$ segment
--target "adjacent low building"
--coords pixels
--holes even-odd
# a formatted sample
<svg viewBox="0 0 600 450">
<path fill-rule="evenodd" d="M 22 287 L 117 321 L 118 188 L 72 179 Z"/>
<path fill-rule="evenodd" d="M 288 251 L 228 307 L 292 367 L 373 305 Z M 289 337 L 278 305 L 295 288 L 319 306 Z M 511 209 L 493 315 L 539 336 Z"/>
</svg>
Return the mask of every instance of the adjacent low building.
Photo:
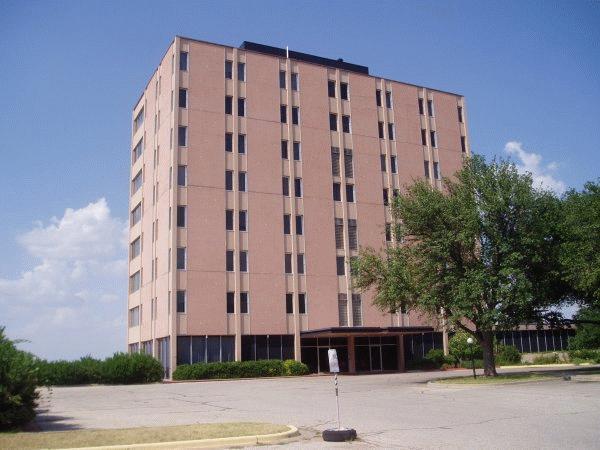
<svg viewBox="0 0 600 450">
<path fill-rule="evenodd" d="M 349 263 L 362 247 L 382 248 L 393 243 L 389 204 L 395 195 L 414 180 L 424 178 L 439 188 L 442 177 L 458 170 L 469 150 L 464 97 L 459 95 L 370 75 L 365 66 L 248 42 L 237 48 L 176 36 L 134 107 L 131 148 L 128 327 L 129 350 L 152 353 L 162 361 L 168 377 L 176 365 L 193 362 L 293 358 L 306 362 L 314 372 L 327 370 L 327 348 L 337 348 L 342 371 L 402 370 L 409 350 L 418 335 L 423 347 L 441 347 L 441 334 L 432 332 L 435 324 L 415 311 L 382 312 L 373 306 L 371 296 L 353 290 Z"/>
</svg>

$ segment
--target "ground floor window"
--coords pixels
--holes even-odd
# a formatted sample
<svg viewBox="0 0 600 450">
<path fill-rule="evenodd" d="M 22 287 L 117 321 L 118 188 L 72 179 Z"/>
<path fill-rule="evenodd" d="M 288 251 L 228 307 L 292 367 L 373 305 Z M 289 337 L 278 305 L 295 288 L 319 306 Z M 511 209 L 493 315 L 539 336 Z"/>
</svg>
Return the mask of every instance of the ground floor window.
<svg viewBox="0 0 600 450">
<path fill-rule="evenodd" d="M 403 337 L 404 341 L 404 349 L 406 361 L 411 361 L 423 359 L 431 349 L 443 349 L 443 336 L 441 332 L 424 332 L 426 333 L 408 334 Z"/>
<path fill-rule="evenodd" d="M 348 363 L 348 345 L 347 338 L 332 337 L 332 338 L 324 337 L 326 338 L 305 338 L 301 339 L 301 360 L 308 366 L 310 371 L 315 373 L 322 372 L 329 372 L 328 352 L 329 348 L 337 350 L 338 360 L 340 372 L 348 372 L 349 368 Z"/>
<path fill-rule="evenodd" d="M 157 339 L 157 358 L 161 363 L 163 367 L 164 371 L 164 377 L 169 379 L 170 375 L 170 339 L 168 336 L 163 338 Z"/>
<path fill-rule="evenodd" d="M 234 349 L 235 345 L 234 336 L 177 336 L 177 365 L 198 363 L 199 362 L 225 362 L 234 360 Z"/>
<path fill-rule="evenodd" d="M 242 361 L 253 360 L 260 360 L 277 359 L 279 360 L 294 359 L 294 335 L 244 335 L 242 338 Z"/>
<path fill-rule="evenodd" d="M 398 336 L 373 336 L 371 337 L 355 337 L 355 364 L 357 372 L 387 371 L 398 370 Z"/>
</svg>

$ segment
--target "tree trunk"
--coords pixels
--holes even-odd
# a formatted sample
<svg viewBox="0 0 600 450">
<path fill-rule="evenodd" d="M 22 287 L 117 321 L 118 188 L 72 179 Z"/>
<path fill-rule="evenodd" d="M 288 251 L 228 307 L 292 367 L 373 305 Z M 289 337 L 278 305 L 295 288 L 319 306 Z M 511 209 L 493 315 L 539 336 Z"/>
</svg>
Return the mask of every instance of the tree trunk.
<svg viewBox="0 0 600 450">
<path fill-rule="evenodd" d="M 485 376 L 497 376 L 495 364 L 494 345 L 494 336 L 493 332 L 489 331 L 479 332 L 480 336 L 480 344 L 482 348 L 483 354 L 483 367 Z"/>
</svg>

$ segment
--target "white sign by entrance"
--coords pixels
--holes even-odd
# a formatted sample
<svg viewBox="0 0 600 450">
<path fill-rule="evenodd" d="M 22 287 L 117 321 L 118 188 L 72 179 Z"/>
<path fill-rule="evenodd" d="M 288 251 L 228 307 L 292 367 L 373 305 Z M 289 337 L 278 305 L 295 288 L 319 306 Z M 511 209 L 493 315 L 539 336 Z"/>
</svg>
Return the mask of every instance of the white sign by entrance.
<svg viewBox="0 0 600 450">
<path fill-rule="evenodd" d="M 333 373 L 338 373 L 340 372 L 339 367 L 337 352 L 335 349 L 329 349 L 328 351 L 328 355 L 330 372 Z"/>
</svg>

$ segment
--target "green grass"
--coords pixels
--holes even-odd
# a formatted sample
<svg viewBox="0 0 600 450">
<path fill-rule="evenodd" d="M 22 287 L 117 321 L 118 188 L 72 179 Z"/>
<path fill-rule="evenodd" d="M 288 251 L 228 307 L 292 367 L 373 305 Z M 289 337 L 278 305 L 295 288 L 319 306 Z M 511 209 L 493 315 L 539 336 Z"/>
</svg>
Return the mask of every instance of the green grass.
<svg viewBox="0 0 600 450">
<path fill-rule="evenodd" d="M 556 378 L 555 377 L 541 374 L 503 374 L 495 377 L 477 376 L 476 380 L 472 376 L 466 377 L 460 377 L 441 379 L 434 382 L 445 384 L 458 384 L 467 385 L 471 384 L 476 385 L 499 384 L 503 384 L 519 382 L 536 381 L 544 381 Z"/>
<path fill-rule="evenodd" d="M 17 449 L 21 450 L 69 448 L 162 442 L 193 440 L 270 434 L 287 431 L 288 426 L 263 423 L 214 423 L 164 427 L 145 427 L 122 429 L 78 430 L 51 432 L 12 432 L 0 433 L 0 449 Z"/>
</svg>

